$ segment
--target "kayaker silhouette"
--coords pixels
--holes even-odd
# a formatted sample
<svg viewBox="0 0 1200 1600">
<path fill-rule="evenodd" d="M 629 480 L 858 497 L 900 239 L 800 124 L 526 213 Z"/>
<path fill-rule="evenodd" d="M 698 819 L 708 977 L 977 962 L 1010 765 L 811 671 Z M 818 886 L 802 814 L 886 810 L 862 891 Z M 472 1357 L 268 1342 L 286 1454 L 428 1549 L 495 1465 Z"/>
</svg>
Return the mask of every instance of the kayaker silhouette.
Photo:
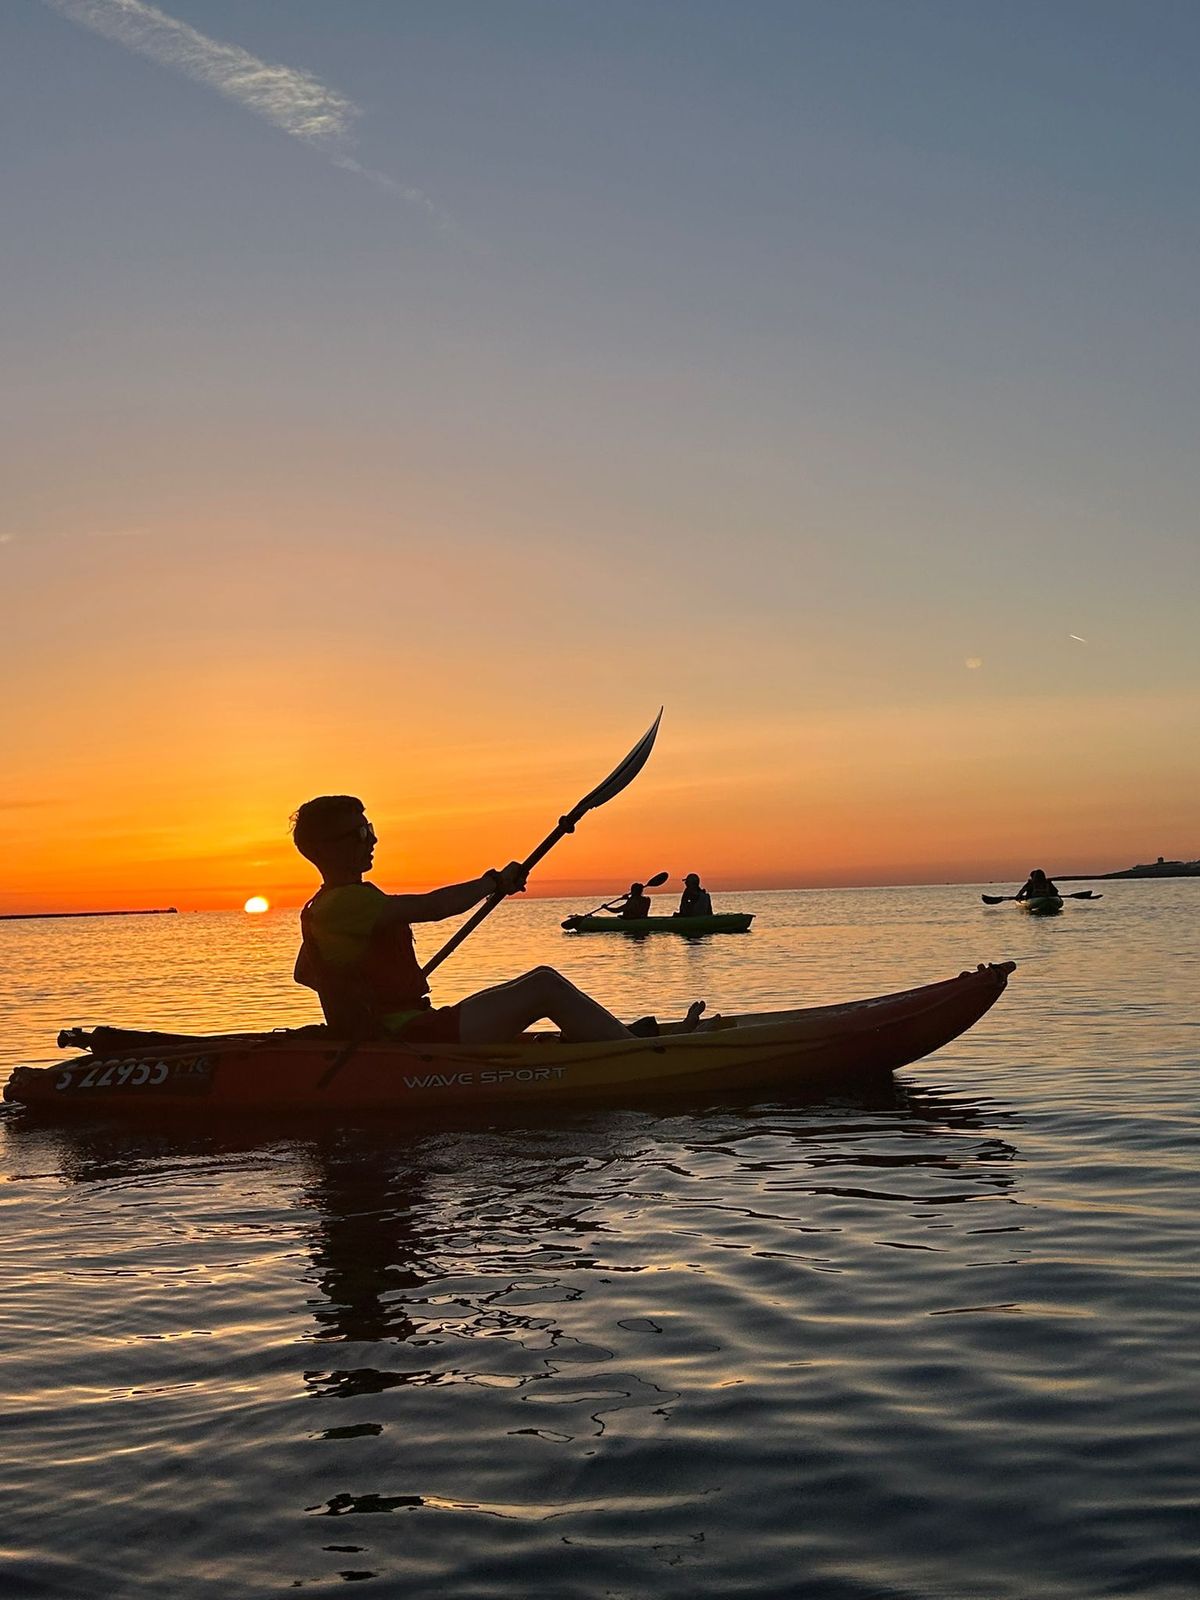
<svg viewBox="0 0 1200 1600">
<path fill-rule="evenodd" d="M 618 917 L 624 920 L 639 920 L 649 917 L 651 913 L 651 900 L 645 892 L 645 886 L 639 882 L 633 882 L 624 900 L 612 907 Z"/>
<path fill-rule="evenodd" d="M 709 916 L 713 915 L 711 898 L 707 891 L 702 888 L 699 876 L 694 873 L 688 873 L 684 879 L 685 886 L 676 915 L 680 917 Z"/>
<path fill-rule="evenodd" d="M 1046 875 L 1042 869 L 1032 869 L 1026 883 L 1018 892 L 1015 898 L 1019 901 L 1037 898 L 1058 896 L 1059 892 L 1056 886 Z"/>
<path fill-rule="evenodd" d="M 301 912 L 302 945 L 294 968 L 295 981 L 317 992 L 328 1027 L 342 1039 L 397 1038 L 407 1043 L 501 1044 L 516 1038 L 532 1023 L 547 1018 L 557 1025 L 565 1042 L 632 1038 L 631 1029 L 550 966 L 542 966 L 449 1006 L 434 1007 L 414 950 L 412 925 L 456 916 L 501 891 L 508 895 L 524 890 L 524 868 L 516 861 L 479 877 L 422 894 L 390 895 L 363 879 L 372 867 L 377 836 L 357 796 L 321 796 L 302 805 L 291 820 L 295 847 L 321 872 L 322 886 Z M 688 1019 L 694 1027 L 704 1006 L 699 1002 L 689 1010 Z"/>
</svg>

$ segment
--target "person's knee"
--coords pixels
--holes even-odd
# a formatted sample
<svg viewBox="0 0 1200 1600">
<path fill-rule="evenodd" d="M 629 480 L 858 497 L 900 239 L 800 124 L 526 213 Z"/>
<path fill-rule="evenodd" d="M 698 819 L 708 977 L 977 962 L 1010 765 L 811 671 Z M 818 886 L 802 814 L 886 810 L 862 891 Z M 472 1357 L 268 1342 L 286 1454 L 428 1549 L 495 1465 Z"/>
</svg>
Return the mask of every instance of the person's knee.
<svg viewBox="0 0 1200 1600">
<path fill-rule="evenodd" d="M 567 980 L 555 969 L 547 965 L 540 965 L 526 973 L 523 980 L 530 988 L 542 993 L 560 993 L 572 987 Z"/>
</svg>

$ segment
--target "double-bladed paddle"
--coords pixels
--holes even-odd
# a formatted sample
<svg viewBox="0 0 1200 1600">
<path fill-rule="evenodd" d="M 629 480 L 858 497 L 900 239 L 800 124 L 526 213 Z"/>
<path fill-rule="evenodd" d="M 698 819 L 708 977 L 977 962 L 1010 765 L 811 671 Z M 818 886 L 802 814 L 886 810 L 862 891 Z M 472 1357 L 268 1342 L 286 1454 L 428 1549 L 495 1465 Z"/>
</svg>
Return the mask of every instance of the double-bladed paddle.
<svg viewBox="0 0 1200 1600">
<path fill-rule="evenodd" d="M 1057 898 L 1099 899 L 1103 897 L 1101 892 L 1088 890 L 1065 893 L 1057 892 Z M 1015 895 L 1001 896 L 992 896 L 982 893 L 981 898 L 984 903 L 994 905 L 1011 901 L 1018 901 L 1019 897 Z M 1025 898 L 1040 898 L 1036 896 Z"/>
<path fill-rule="evenodd" d="M 565 920 L 561 925 L 565 928 L 569 927 L 580 915 L 589 917 L 603 911 L 612 911 L 623 897 L 618 899 L 598 906 L 585 913 L 578 914 Z M 659 887 L 669 880 L 669 872 L 662 871 L 644 881 L 643 888 Z"/>
<path fill-rule="evenodd" d="M 653 747 L 662 717 L 662 708 L 646 733 L 611 774 L 561 818 L 552 831 L 521 864 L 527 874 L 563 836 L 572 832 L 580 819 L 589 811 L 598 808 L 613 798 L 630 784 L 645 764 Z M 422 968 L 422 975 L 426 977 L 442 963 L 491 912 L 507 897 L 504 892 L 498 892 L 484 901 L 451 938 Z"/>
</svg>

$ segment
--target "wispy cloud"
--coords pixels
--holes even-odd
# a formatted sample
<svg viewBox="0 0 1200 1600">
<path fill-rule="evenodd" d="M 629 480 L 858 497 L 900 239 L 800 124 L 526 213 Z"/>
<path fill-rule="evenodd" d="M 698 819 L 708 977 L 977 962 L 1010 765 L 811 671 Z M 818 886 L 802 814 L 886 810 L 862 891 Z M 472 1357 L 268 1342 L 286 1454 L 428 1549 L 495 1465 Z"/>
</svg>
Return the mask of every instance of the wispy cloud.
<svg viewBox="0 0 1200 1600">
<path fill-rule="evenodd" d="M 351 128 L 362 112 L 352 101 L 305 71 L 263 61 L 241 47 L 217 41 L 141 0 L 44 0 L 45 4 L 67 18 L 128 49 L 212 89 L 327 156 L 336 165 L 436 214 L 438 210 L 422 191 L 365 167 L 352 155 L 354 144 Z"/>
</svg>

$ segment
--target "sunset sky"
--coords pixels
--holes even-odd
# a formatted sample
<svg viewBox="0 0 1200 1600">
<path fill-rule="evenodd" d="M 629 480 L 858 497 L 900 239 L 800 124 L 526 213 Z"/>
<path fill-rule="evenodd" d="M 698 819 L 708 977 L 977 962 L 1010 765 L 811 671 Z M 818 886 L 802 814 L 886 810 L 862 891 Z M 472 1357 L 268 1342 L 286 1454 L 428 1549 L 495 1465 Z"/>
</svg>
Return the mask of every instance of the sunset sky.
<svg viewBox="0 0 1200 1600">
<path fill-rule="evenodd" d="M 637 783 L 546 858 L 534 892 L 603 892 L 663 868 L 726 888 L 1018 878 L 1033 864 L 1064 874 L 1200 853 L 1200 317 L 1200 7 L 1164 1 L 546 0 L 173 0 L 38 0 L 0 16 L 0 89 L 5 107 L 0 584 L 6 691 L 0 703 L 0 911 L 300 902 L 314 885 L 287 838 L 288 813 L 320 791 L 360 793 L 382 836 L 375 881 L 398 890 L 469 876 L 530 849 L 666 709 L 657 750 Z"/>
</svg>

